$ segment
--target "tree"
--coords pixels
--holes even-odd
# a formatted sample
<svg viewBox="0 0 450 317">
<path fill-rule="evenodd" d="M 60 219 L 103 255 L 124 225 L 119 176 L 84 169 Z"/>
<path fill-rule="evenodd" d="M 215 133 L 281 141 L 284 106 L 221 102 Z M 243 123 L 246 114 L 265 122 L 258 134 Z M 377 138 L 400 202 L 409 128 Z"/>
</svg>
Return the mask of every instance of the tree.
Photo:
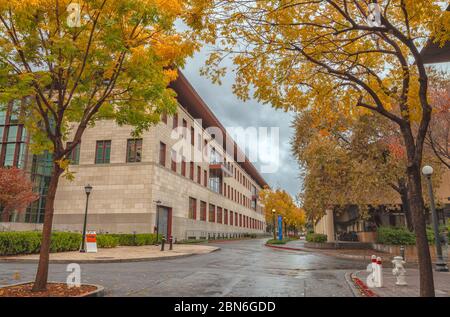
<svg viewBox="0 0 450 317">
<path fill-rule="evenodd" d="M 362 217 L 366 217 L 370 205 L 382 205 L 400 198 L 402 202 L 408 228 L 412 231 L 413 227 L 411 216 L 408 206 L 405 167 L 406 163 L 404 147 L 401 143 L 397 132 L 389 121 L 380 116 L 368 114 L 355 119 L 342 113 L 336 113 L 335 120 L 330 121 L 318 111 L 305 110 L 297 114 L 293 124 L 295 133 L 291 143 L 293 152 L 301 167 L 303 179 L 301 198 L 306 212 L 311 220 L 320 219 L 330 206 L 343 207 L 352 204 L 358 206 Z M 437 177 L 433 178 L 435 190 L 439 187 L 441 166 L 430 152 L 425 154 L 428 161 L 434 162 Z"/>
<path fill-rule="evenodd" d="M 300 229 L 305 223 L 305 212 L 295 204 L 291 196 L 284 190 L 279 189 L 273 190 L 267 187 L 260 191 L 259 196 L 263 205 L 265 209 L 265 213 L 266 223 L 274 225 L 273 220 L 274 214 L 273 216 L 272 210 L 275 210 L 275 216 L 279 215 L 283 217 L 283 222 L 285 230 L 285 236 L 289 224 L 289 229 L 296 230 Z"/>
<path fill-rule="evenodd" d="M 386 118 L 395 124 L 406 150 L 407 166 L 406 170 L 409 205 L 413 218 L 417 244 L 420 273 L 420 296 L 434 296 L 434 286 L 431 260 L 426 236 L 420 168 L 422 164 L 424 142 L 431 117 L 432 107 L 428 98 L 428 76 L 419 48 L 430 38 L 442 45 L 450 38 L 450 16 L 442 13 L 439 1 L 398 0 L 385 2 L 379 6 L 378 25 L 368 21 L 368 2 L 353 0 L 281 1 L 216 0 L 208 10 L 208 18 L 203 21 L 209 31 L 205 39 L 217 43 L 218 49 L 211 54 L 203 73 L 217 82 L 226 71 L 221 62 L 226 58 L 231 58 L 235 66 L 236 79 L 233 91 L 244 100 L 251 96 L 264 103 L 268 103 L 277 108 L 289 109 L 330 108 L 330 106 L 358 117 L 361 113 L 374 112 Z M 328 111 L 329 118 L 333 119 L 333 113 Z"/>
<path fill-rule="evenodd" d="M 22 170 L 15 167 L 9 168 L 0 168 L 0 207 L 2 207 L 2 220 L 7 221 L 12 211 L 23 212 L 29 204 L 38 199 L 40 196 L 33 192 L 32 187 L 32 183 Z"/>
<path fill-rule="evenodd" d="M 436 156 L 446 167 L 450 169 L 450 80 L 448 74 L 441 72 L 433 72 L 434 77 L 431 77 L 432 84 L 430 88 L 430 99 L 433 106 L 433 114 L 425 141 L 427 146 L 431 149 Z"/>
<path fill-rule="evenodd" d="M 31 148 L 35 153 L 48 149 L 53 154 L 53 168 L 46 198 L 45 213 L 39 262 L 33 291 L 45 290 L 47 281 L 49 253 L 55 195 L 59 179 L 67 170 L 69 163 L 68 156 L 79 143 L 86 128 L 101 119 L 113 119 L 120 125 L 127 124 L 134 127 L 134 136 L 159 121 L 161 114 L 174 112 L 176 108 L 175 93 L 166 86 L 177 77 L 177 67 L 183 65 L 185 58 L 191 55 L 197 47 L 195 27 L 202 8 L 202 0 L 183 1 L 179 0 L 158 1 L 150 0 L 91 0 L 72 3 L 68 0 L 36 0 L 32 1 L 12 0 L 0 0 L 0 101 L 22 100 L 20 112 L 23 121 L 33 138 Z M 176 31 L 174 25 L 176 20 L 182 21 L 194 30 Z M 73 140 L 67 140 L 70 130 L 74 129 Z"/>
</svg>

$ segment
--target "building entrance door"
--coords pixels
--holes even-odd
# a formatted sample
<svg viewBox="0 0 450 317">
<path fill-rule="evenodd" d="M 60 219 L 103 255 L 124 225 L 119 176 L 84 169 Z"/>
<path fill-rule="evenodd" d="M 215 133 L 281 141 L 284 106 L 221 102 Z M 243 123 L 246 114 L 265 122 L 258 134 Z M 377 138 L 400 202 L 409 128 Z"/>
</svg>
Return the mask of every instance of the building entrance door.
<svg viewBox="0 0 450 317">
<path fill-rule="evenodd" d="M 166 239 L 167 240 L 171 234 L 171 208 L 166 207 L 162 206 L 158 206 L 158 211 L 157 213 L 158 217 L 157 221 L 158 233 L 163 235 Z"/>
</svg>

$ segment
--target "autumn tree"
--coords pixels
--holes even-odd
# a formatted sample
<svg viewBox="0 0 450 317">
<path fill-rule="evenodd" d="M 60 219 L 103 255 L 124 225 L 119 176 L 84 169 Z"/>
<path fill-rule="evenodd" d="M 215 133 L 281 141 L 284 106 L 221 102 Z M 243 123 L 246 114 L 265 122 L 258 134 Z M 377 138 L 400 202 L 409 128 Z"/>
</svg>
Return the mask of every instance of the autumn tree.
<svg viewBox="0 0 450 317">
<path fill-rule="evenodd" d="M 409 210 L 405 169 L 406 157 L 404 148 L 400 141 L 398 133 L 389 121 L 382 117 L 368 114 L 356 119 L 341 112 L 335 112 L 333 120 L 316 110 L 305 110 L 297 114 L 293 124 L 295 133 L 291 142 L 293 152 L 301 167 L 303 181 L 300 196 L 303 205 L 310 219 L 314 221 L 321 218 L 329 208 L 344 208 L 349 205 L 358 205 L 361 218 L 367 217 L 370 206 L 378 206 L 401 199 L 408 229 L 413 230 L 412 216 Z M 435 189 L 439 188 L 441 171 L 440 164 L 429 151 L 426 155 L 426 161 L 436 167 L 436 173 L 433 179 Z"/>
<path fill-rule="evenodd" d="M 47 194 L 40 257 L 33 291 L 45 290 L 47 281 L 49 253 L 55 195 L 60 177 L 68 169 L 68 156 L 79 143 L 86 128 L 101 119 L 113 119 L 120 125 L 126 124 L 134 126 L 134 136 L 159 121 L 161 113 L 173 113 L 176 109 L 175 92 L 166 87 L 177 77 L 177 67 L 182 66 L 185 60 L 197 48 L 195 28 L 203 5 L 201 0 L 184 1 L 180 0 L 82 0 L 75 2 L 68 0 L 0 0 L 0 101 L 5 102 L 15 99 L 23 100 L 19 110 L 24 124 L 32 137 L 31 149 L 36 152 L 48 149 L 53 155 L 53 168 Z M 175 21 L 183 21 L 187 31 L 177 31 L 174 26 Z M 66 139 L 73 128 L 73 139 Z"/>
<path fill-rule="evenodd" d="M 450 16 L 443 13 L 438 1 L 420 0 L 406 0 L 384 1 L 378 5 L 380 10 L 369 17 L 369 2 L 356 0 L 278 1 L 216 0 L 208 10 L 208 18 L 203 20 L 209 32 L 204 38 L 218 47 L 211 55 L 203 72 L 217 82 L 226 71 L 222 61 L 227 58 L 233 60 L 236 77 L 234 92 L 244 100 L 253 97 L 276 108 L 290 109 L 327 108 L 338 99 L 338 108 L 355 116 L 369 112 L 383 116 L 395 124 L 406 150 L 408 195 L 410 208 L 413 216 L 420 270 L 420 295 L 425 296 L 434 296 L 434 287 L 430 254 L 426 234 L 420 169 L 422 164 L 424 142 L 431 117 L 432 107 L 428 98 L 428 76 L 420 51 L 429 37 L 441 45 L 450 38 Z M 413 129 L 415 123 L 419 128 Z"/>
<path fill-rule="evenodd" d="M 306 219 L 304 211 L 295 204 L 291 195 L 284 190 L 279 189 L 273 190 L 267 187 L 260 191 L 259 195 L 261 202 L 264 206 L 265 212 L 266 223 L 269 224 L 273 227 L 276 223 L 274 225 L 274 217 L 281 216 L 283 217 L 283 225 L 286 236 L 287 229 L 298 230 L 304 226 Z M 271 212 L 275 209 L 275 213 Z"/>
<path fill-rule="evenodd" d="M 431 149 L 438 159 L 450 170 L 450 78 L 446 72 L 438 72 L 434 71 L 432 75 L 431 80 L 430 93 L 429 93 L 431 102 L 433 106 L 433 114 L 425 141 L 427 146 Z"/>
<path fill-rule="evenodd" d="M 32 183 L 22 170 L 15 167 L 9 168 L 0 168 L 0 210 L 2 214 L 2 221 L 8 221 L 9 217 L 13 211 L 23 212 L 29 204 L 38 199 L 39 196 L 33 192 Z"/>
</svg>

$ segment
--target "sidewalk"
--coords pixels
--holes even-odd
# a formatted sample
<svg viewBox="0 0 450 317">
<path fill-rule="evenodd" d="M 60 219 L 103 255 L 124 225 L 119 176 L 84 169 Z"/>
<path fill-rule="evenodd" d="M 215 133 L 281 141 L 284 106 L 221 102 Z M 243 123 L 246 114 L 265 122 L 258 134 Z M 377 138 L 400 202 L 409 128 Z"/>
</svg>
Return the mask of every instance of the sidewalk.
<svg viewBox="0 0 450 317">
<path fill-rule="evenodd" d="M 169 250 L 169 245 L 165 245 L 165 251 L 160 251 L 160 246 L 151 245 L 145 246 L 121 246 L 114 248 L 99 248 L 97 253 L 81 253 L 77 251 L 54 253 L 50 253 L 50 263 L 104 263 L 125 262 L 148 261 L 163 259 L 170 259 L 195 255 L 211 253 L 220 249 L 219 247 L 208 246 L 204 245 L 180 244 L 173 244 L 173 250 Z M 36 263 L 39 258 L 39 254 L 34 254 L 30 255 L 6 256 L 0 256 L 0 262 L 15 262 Z"/>
<path fill-rule="evenodd" d="M 406 280 L 409 285 L 403 286 L 394 285 L 396 280 L 392 273 L 392 266 L 386 266 L 383 270 L 383 274 L 384 286 L 380 288 L 371 288 L 370 290 L 380 297 L 420 297 L 419 288 L 419 273 L 417 269 L 409 269 L 406 266 Z M 434 275 L 435 291 L 437 297 L 450 297 L 450 272 L 433 272 Z M 367 286 L 366 279 L 369 273 L 365 271 L 359 271 L 352 274 L 352 277 L 357 277 Z"/>
</svg>

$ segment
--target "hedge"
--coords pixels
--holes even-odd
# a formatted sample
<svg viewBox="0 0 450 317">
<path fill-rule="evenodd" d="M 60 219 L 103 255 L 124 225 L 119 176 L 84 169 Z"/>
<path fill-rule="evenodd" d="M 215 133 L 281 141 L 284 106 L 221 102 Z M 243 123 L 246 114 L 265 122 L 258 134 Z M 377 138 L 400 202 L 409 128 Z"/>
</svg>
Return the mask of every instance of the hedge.
<svg viewBox="0 0 450 317">
<path fill-rule="evenodd" d="M 40 249 L 42 233 L 40 232 L 0 232 L 0 255 L 34 254 L 39 253 Z M 138 246 L 156 244 L 156 234 L 97 234 L 97 246 L 100 248 L 113 248 L 118 245 L 129 246 Z M 52 253 L 59 252 L 74 251 L 79 250 L 81 244 L 82 236 L 80 233 L 65 232 L 52 232 L 50 251 Z M 161 240 L 161 234 L 158 240 Z"/>
<path fill-rule="evenodd" d="M 382 226 L 377 229 L 377 243 L 389 245 L 416 245 L 416 238 L 415 234 L 404 227 L 392 227 Z M 427 227 L 426 231 L 427 239 L 429 244 L 434 244 L 434 232 L 431 227 Z"/>
<path fill-rule="evenodd" d="M 97 237 L 102 236 L 110 236 L 115 238 L 118 239 L 118 245 L 125 246 L 135 246 L 150 245 L 155 244 L 162 239 L 162 235 L 160 234 L 156 240 L 156 234 L 150 234 L 101 234 L 97 235 Z"/>
<path fill-rule="evenodd" d="M 323 234 L 313 233 L 308 233 L 306 236 L 306 241 L 309 242 L 322 243 L 327 242 L 327 235 Z"/>
<path fill-rule="evenodd" d="M 0 255 L 5 255 L 28 254 L 37 253 L 40 251 L 40 247 L 42 234 L 39 232 L 0 232 Z M 50 252 L 61 252 L 78 250 L 81 243 L 81 234 L 77 233 L 61 232 L 53 232 L 51 239 Z"/>
</svg>

